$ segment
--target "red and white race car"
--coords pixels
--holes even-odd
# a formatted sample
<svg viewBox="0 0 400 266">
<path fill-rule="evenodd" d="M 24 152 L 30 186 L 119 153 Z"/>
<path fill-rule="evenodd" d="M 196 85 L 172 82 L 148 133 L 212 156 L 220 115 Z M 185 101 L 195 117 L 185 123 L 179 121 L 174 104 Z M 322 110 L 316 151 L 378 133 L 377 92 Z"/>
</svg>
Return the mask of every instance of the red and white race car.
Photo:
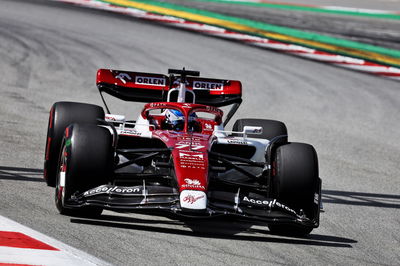
<svg viewBox="0 0 400 266">
<path fill-rule="evenodd" d="M 309 144 L 288 142 L 286 125 L 280 121 L 261 119 L 238 119 L 230 132 L 224 129 L 242 102 L 241 81 L 204 78 L 199 77 L 199 72 L 195 71 L 169 69 L 169 75 L 99 69 L 97 75 L 97 85 L 106 110 L 96 105 L 72 102 L 57 102 L 51 108 L 48 128 L 44 169 L 44 177 L 48 185 L 55 187 L 55 203 L 61 214 L 74 215 L 100 215 L 103 209 L 118 211 L 157 210 L 172 212 L 178 215 L 203 218 L 226 215 L 263 222 L 274 232 L 289 234 L 309 234 L 313 228 L 318 227 L 321 201 L 321 180 L 318 175 L 318 164 L 316 150 Z M 135 121 L 126 120 L 124 115 L 111 114 L 102 94 L 106 93 L 126 101 L 145 102 L 144 108 Z M 232 106 L 226 117 L 219 107 Z"/>
</svg>

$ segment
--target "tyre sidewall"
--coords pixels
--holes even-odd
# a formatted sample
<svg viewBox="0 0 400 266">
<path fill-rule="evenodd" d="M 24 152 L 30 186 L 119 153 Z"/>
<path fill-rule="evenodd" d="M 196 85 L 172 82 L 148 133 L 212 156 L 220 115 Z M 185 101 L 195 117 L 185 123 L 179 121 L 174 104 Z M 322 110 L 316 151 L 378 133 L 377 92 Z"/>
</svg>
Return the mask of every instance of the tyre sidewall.
<svg viewBox="0 0 400 266">
<path fill-rule="evenodd" d="M 306 216 L 311 219 L 315 219 L 315 208 L 318 207 L 314 200 L 315 193 L 318 193 L 319 182 L 318 171 L 318 161 L 316 152 L 312 145 L 301 143 L 288 143 L 288 144 L 277 147 L 274 164 L 274 170 L 275 174 L 272 178 L 273 190 L 273 196 L 295 210 L 297 213 L 301 209 L 305 212 Z"/>
<path fill-rule="evenodd" d="M 88 124 L 72 124 L 66 128 L 64 135 L 60 156 L 59 167 L 61 170 L 61 160 L 63 156 L 62 152 L 65 151 L 66 160 L 65 175 L 64 198 L 60 198 L 59 189 L 59 185 L 57 182 L 56 192 L 56 205 L 61 214 L 76 215 L 81 215 L 82 212 L 78 209 L 74 210 L 66 208 L 64 203 L 70 199 L 73 194 L 80 194 L 91 188 L 106 184 L 112 173 L 113 159 L 112 138 L 108 129 L 94 125 Z M 58 183 L 60 174 L 58 171 L 57 178 Z"/>
<path fill-rule="evenodd" d="M 71 102 L 57 102 L 52 107 L 50 111 L 47 134 L 46 141 L 44 171 L 44 178 L 46 181 L 47 185 L 55 187 L 56 183 L 56 178 L 58 162 L 63 137 L 66 127 L 73 123 L 84 123 L 97 124 L 97 119 L 104 119 L 104 110 L 99 106 L 90 104 Z"/>
</svg>

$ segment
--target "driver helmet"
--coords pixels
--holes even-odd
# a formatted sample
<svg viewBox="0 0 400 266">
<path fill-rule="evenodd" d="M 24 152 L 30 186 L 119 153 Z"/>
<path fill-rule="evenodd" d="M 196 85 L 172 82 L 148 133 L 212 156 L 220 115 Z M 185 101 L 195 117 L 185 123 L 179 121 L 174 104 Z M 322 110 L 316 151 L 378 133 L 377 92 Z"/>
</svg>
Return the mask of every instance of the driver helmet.
<svg viewBox="0 0 400 266">
<path fill-rule="evenodd" d="M 184 128 L 185 118 L 182 112 L 178 110 L 172 109 L 167 109 L 165 113 L 165 129 L 169 130 L 182 131 Z M 195 113 L 192 113 L 189 117 L 189 130 L 191 131 L 194 129 L 190 129 L 192 124 L 195 122 L 197 117 Z"/>
<path fill-rule="evenodd" d="M 173 109 L 167 109 L 165 113 L 165 125 L 166 129 L 171 130 L 179 131 L 183 130 L 184 124 L 184 115 L 180 111 Z"/>
</svg>

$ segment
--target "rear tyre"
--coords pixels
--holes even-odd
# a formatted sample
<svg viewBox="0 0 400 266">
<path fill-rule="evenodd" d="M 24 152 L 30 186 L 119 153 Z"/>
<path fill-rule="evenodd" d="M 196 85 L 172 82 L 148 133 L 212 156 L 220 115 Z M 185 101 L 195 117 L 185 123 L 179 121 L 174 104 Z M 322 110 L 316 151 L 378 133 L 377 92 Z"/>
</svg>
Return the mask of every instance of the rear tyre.
<svg viewBox="0 0 400 266">
<path fill-rule="evenodd" d="M 253 138 L 257 138 L 266 139 L 270 140 L 277 136 L 279 136 L 286 135 L 286 137 L 282 138 L 282 141 L 287 142 L 287 128 L 283 122 L 275 120 L 259 119 L 238 119 L 233 126 L 233 131 L 239 131 L 237 132 L 243 131 L 245 125 L 246 126 L 259 126 L 263 128 L 263 130 L 262 134 L 248 134 L 249 137 Z"/>
<path fill-rule="evenodd" d="M 56 183 L 56 177 L 58 161 L 61 148 L 61 144 L 65 128 L 72 123 L 85 123 L 96 124 L 98 119 L 104 119 L 104 110 L 99 106 L 90 104 L 71 102 L 57 102 L 52 107 L 50 111 L 46 143 L 44 169 L 44 178 L 48 186 L 54 187 Z"/>
<path fill-rule="evenodd" d="M 319 219 L 319 202 L 314 200 L 315 194 L 319 192 L 318 161 L 316 152 L 312 145 L 301 143 L 288 143 L 277 148 L 274 159 L 272 180 L 273 196 L 281 202 L 293 209 L 298 213 L 302 212 L 311 220 Z M 312 227 L 285 225 L 275 225 L 273 224 L 268 226 L 272 233 L 290 235 L 307 235 L 312 231 Z"/>
<path fill-rule="evenodd" d="M 61 214 L 77 216 L 93 216 L 101 214 L 102 209 L 97 207 L 68 208 L 68 202 L 73 195 L 77 195 L 90 189 L 106 183 L 112 174 L 113 160 L 112 137 L 107 128 L 89 124 L 73 124 L 66 128 L 62 143 L 61 150 L 56 177 L 55 202 L 57 208 Z"/>
</svg>

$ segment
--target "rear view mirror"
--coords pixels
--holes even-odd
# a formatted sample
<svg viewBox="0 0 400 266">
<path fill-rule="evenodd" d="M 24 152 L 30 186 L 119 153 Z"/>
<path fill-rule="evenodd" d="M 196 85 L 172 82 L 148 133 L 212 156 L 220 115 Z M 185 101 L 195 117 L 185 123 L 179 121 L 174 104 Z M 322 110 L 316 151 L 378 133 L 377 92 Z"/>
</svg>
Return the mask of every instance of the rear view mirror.
<svg viewBox="0 0 400 266">
<path fill-rule="evenodd" d="M 263 128 L 262 127 L 254 126 L 244 126 L 244 130 L 243 131 L 244 135 L 251 134 L 262 134 L 263 130 Z"/>
<path fill-rule="evenodd" d="M 105 116 L 105 120 L 108 122 L 125 122 L 126 119 L 124 115 L 110 114 L 106 114 Z"/>
</svg>

